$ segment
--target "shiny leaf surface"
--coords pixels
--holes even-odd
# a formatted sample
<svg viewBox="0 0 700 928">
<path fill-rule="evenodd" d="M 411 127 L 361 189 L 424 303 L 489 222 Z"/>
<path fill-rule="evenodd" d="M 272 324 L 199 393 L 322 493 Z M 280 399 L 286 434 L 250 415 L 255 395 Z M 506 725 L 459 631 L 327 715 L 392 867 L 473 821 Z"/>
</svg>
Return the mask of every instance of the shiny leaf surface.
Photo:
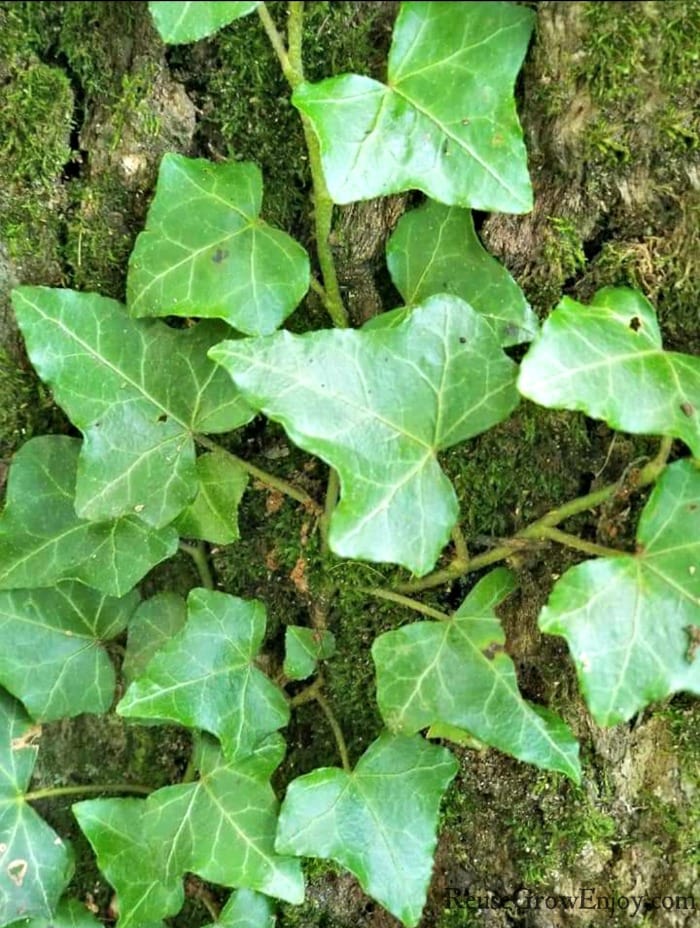
<svg viewBox="0 0 700 928">
<path fill-rule="evenodd" d="M 221 454 L 208 453 L 199 456 L 196 461 L 198 488 L 196 499 L 176 518 L 175 525 L 181 536 L 199 539 L 215 544 L 225 545 L 239 539 L 238 507 L 248 482 L 248 475 L 236 462 Z"/>
<path fill-rule="evenodd" d="M 260 0 L 196 0 L 196 2 L 177 2 L 177 0 L 149 0 L 149 8 L 160 36 L 164 42 L 171 44 L 190 43 L 210 35 L 237 19 L 253 11 L 260 4 Z"/>
</svg>

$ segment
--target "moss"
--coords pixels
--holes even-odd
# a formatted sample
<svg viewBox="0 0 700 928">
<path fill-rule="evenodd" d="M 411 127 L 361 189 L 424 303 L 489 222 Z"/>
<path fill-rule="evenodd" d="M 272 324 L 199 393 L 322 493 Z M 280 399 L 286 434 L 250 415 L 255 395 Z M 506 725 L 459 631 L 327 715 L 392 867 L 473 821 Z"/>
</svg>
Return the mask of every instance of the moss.
<svg viewBox="0 0 700 928">
<path fill-rule="evenodd" d="M 35 431 L 37 395 L 36 381 L 33 377 L 17 366 L 4 350 L 0 347 L 0 459 L 9 459 L 14 452 L 22 443 L 30 438 Z M 44 397 L 44 404 L 48 406 L 50 401 Z"/>
</svg>

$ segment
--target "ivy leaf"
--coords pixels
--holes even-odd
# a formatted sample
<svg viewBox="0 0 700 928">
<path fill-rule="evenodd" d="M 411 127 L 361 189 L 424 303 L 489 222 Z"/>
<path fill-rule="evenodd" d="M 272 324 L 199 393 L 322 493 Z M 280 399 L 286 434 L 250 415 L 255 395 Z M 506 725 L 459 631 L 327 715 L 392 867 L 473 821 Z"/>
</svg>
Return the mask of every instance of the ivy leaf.
<svg viewBox="0 0 700 928">
<path fill-rule="evenodd" d="M 455 296 L 433 296 L 393 328 L 321 331 L 297 337 L 285 332 L 264 339 L 228 341 L 211 349 L 210 356 L 225 366 L 244 397 L 269 417 L 281 423 L 295 444 L 319 456 L 338 471 L 342 490 L 340 503 L 331 518 L 329 539 L 332 550 L 342 556 L 402 564 L 421 576 L 432 568 L 458 517 L 456 493 L 439 467 L 435 454 L 487 429 L 506 418 L 517 404 L 514 364 L 504 355 L 487 321 Z"/>
<path fill-rule="evenodd" d="M 117 798 L 82 801 L 71 806 L 79 825 L 95 852 L 100 869 L 116 892 L 119 906 L 118 928 L 139 928 L 178 912 L 184 903 L 184 893 L 180 875 L 168 876 L 167 867 L 168 847 L 151 841 L 143 823 L 148 803 L 144 799 Z"/>
<path fill-rule="evenodd" d="M 287 626 L 285 634 L 285 655 L 283 669 L 285 675 L 291 680 L 301 680 L 313 675 L 318 661 L 329 658 L 335 651 L 335 638 L 332 632 L 298 626 Z"/>
<path fill-rule="evenodd" d="M 18 922 L 13 928 L 102 928 L 101 924 L 81 902 L 75 899 L 64 899 L 60 903 L 54 915 L 48 918 L 44 917 L 33 918 L 27 921 Z"/>
<path fill-rule="evenodd" d="M 14 456 L 8 479 L 5 510 L 0 517 L 0 590 L 50 586 L 65 578 L 78 580 L 111 596 L 124 596 L 154 566 L 175 553 L 178 541 L 177 533 L 171 528 L 153 530 L 135 515 L 104 523 L 91 523 L 77 518 L 73 505 L 80 441 L 62 436 L 44 436 L 29 440 Z"/>
<path fill-rule="evenodd" d="M 460 297 L 489 321 L 503 347 L 531 340 L 538 330 L 537 319 L 519 287 L 506 269 L 484 249 L 475 231 L 471 212 L 457 207 L 448 207 L 434 201 L 429 201 L 422 206 L 403 215 L 387 244 L 387 264 L 393 281 L 407 305 L 416 305 L 434 294 L 447 293 Z"/>
<path fill-rule="evenodd" d="M 381 635 L 373 643 L 372 654 L 377 670 L 377 699 L 382 717 L 391 730 L 412 733 L 437 723 L 467 730 L 474 737 L 522 760 L 544 768 L 561 771 L 576 782 L 580 780 L 578 745 L 567 726 L 553 714 L 532 706 L 520 696 L 514 665 L 504 649 L 505 637 L 493 610 L 516 586 L 510 571 L 501 568 L 493 571 L 479 582 L 449 621 L 421 621 Z"/>
<path fill-rule="evenodd" d="M 248 475 L 238 463 L 221 454 L 208 453 L 197 457 L 196 466 L 199 488 L 196 498 L 177 518 L 175 525 L 181 536 L 198 539 L 225 546 L 240 538 L 237 514 L 239 505 L 248 482 Z"/>
<path fill-rule="evenodd" d="M 155 654 L 144 675 L 132 683 L 117 709 L 119 714 L 128 717 L 168 720 L 212 733 L 220 739 L 224 753 L 229 760 L 250 754 L 256 744 L 268 734 L 288 723 L 289 707 L 282 693 L 254 664 L 265 634 L 266 618 L 264 606 L 258 602 L 245 600 L 215 591 L 195 588 L 188 596 L 188 621 L 182 630 Z"/>
<path fill-rule="evenodd" d="M 169 2 L 169 0 L 150 0 L 148 5 L 158 32 L 163 41 L 170 44 L 190 43 L 210 35 L 237 19 L 251 12 L 260 5 L 260 0 L 221 2 L 211 2 L 211 0 L 197 0 L 197 2 Z"/>
<path fill-rule="evenodd" d="M 206 926 L 206 928 L 274 928 L 275 920 L 272 904 L 267 897 L 254 891 L 246 889 L 241 889 L 231 896 L 222 910 L 216 923 Z"/>
<path fill-rule="evenodd" d="M 164 592 L 155 595 L 139 605 L 129 622 L 128 639 L 124 660 L 122 666 L 122 674 L 126 683 L 131 683 L 134 679 L 143 674 L 154 655 L 159 650 L 182 629 L 186 622 L 187 610 L 185 600 L 174 592 Z"/>
<path fill-rule="evenodd" d="M 613 428 L 637 434 L 652 434 L 673 436 L 684 441 L 696 457 L 700 457 L 700 358 L 663 350 L 660 331 L 653 307 L 640 293 L 626 288 L 605 288 L 597 293 L 589 307 L 565 297 L 544 324 L 541 335 L 533 344 L 522 362 L 518 388 L 523 395 L 546 407 L 579 410 L 594 418 L 602 419 Z"/>
<path fill-rule="evenodd" d="M 265 335 L 276 330 L 308 291 L 310 276 L 307 252 L 287 234 L 268 225 L 259 217 L 262 201 L 262 176 L 255 163 L 214 163 L 167 153 L 161 163 L 156 195 L 149 211 L 145 231 L 138 236 L 130 261 L 127 289 L 129 310 L 133 316 L 191 316 L 220 318 L 247 335 Z"/>
<path fill-rule="evenodd" d="M 514 103 L 513 86 L 527 48 L 534 18 L 530 10 L 504 2 L 474 2 L 470 3 L 403 3 L 394 30 L 386 84 L 359 75 L 342 75 L 314 84 L 302 83 L 295 91 L 291 101 L 310 121 L 320 143 L 323 168 L 330 194 L 336 203 L 347 203 L 416 188 L 446 204 L 519 213 L 532 209 L 532 194 L 526 166 L 526 153 Z"/>
<path fill-rule="evenodd" d="M 59 899 L 73 872 L 73 860 L 71 851 L 56 834 L 23 799 L 32 774 L 38 750 L 35 743 L 41 730 L 32 723 L 19 703 L 0 689 L 0 925 L 9 925 L 23 918 L 40 917 L 51 918 Z"/>
<path fill-rule="evenodd" d="M 644 509 L 638 525 L 636 554 L 587 561 L 568 570 L 557 582 L 538 622 L 542 631 L 566 637 L 586 700 L 597 723 L 610 726 L 627 720 L 651 702 L 683 690 L 700 696 L 700 656 L 697 652 L 700 625 L 700 468 L 689 460 L 680 460 L 665 468 Z"/>
<path fill-rule="evenodd" d="M 97 295 L 40 287 L 22 287 L 13 291 L 13 303 L 31 360 L 40 377 L 52 387 L 55 399 L 85 436 L 78 472 L 75 506 L 79 517 L 99 521 L 133 513 L 157 529 L 171 522 L 197 494 L 197 480 L 193 433 L 228 431 L 248 422 L 253 414 L 206 357 L 207 348 L 224 334 L 225 326 L 209 323 L 177 331 L 155 321 L 134 321 L 117 302 Z"/>
<path fill-rule="evenodd" d="M 335 768 L 322 768 L 296 779 L 290 784 L 280 812 L 276 848 L 280 852 L 334 860 L 357 877 L 364 890 L 408 926 L 416 926 L 425 902 L 432 868 L 439 805 L 443 793 L 456 773 L 458 764 L 448 750 L 430 744 L 419 737 L 396 736 L 384 733 L 370 745 L 351 773 Z"/>
<path fill-rule="evenodd" d="M 115 679 L 114 666 L 100 643 L 113 638 L 124 629 L 139 600 L 138 593 L 134 591 L 121 599 L 114 599 L 78 583 L 67 581 L 48 589 L 26 589 L 0 593 L 0 683 L 24 704 L 31 716 L 37 721 L 49 721 L 85 713 L 103 713 L 109 709 L 114 695 Z M 37 655 L 41 655 L 41 671 L 37 672 Z"/>
</svg>

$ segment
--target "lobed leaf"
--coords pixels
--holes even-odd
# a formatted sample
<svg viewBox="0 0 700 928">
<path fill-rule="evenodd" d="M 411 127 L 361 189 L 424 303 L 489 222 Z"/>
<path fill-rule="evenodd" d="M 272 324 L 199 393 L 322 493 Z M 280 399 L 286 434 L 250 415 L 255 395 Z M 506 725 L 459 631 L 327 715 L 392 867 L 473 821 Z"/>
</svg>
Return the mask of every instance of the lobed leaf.
<svg viewBox="0 0 700 928">
<path fill-rule="evenodd" d="M 429 201 L 422 206 L 403 215 L 387 244 L 387 265 L 393 281 L 407 305 L 417 305 L 437 293 L 449 293 L 462 299 L 489 321 L 502 346 L 509 346 L 532 340 L 538 329 L 537 319 L 520 288 L 506 269 L 484 249 L 475 231 L 471 212 L 457 207 L 448 207 L 434 201 Z"/>
<path fill-rule="evenodd" d="M 563 636 L 567 640 L 590 712 L 601 726 L 626 721 L 651 702 L 683 690 L 700 696 L 700 658 L 696 645 L 700 631 L 700 469 L 697 463 L 682 459 L 665 468 L 644 509 L 637 530 L 637 553 L 588 561 L 569 569 L 557 582 L 538 620 L 542 631 Z"/>
<path fill-rule="evenodd" d="M 156 529 L 170 523 L 194 498 L 198 490 L 193 434 L 199 432 L 226 432 L 250 421 L 252 412 L 206 357 L 207 349 L 227 331 L 222 325 L 209 323 L 178 331 L 156 321 L 133 321 L 118 302 L 93 294 L 39 287 L 22 287 L 13 291 L 13 303 L 30 359 L 42 379 L 52 387 L 54 398 L 85 436 L 78 469 L 75 506 L 79 516 L 96 522 L 133 513 Z"/>
<path fill-rule="evenodd" d="M 377 696 L 380 712 L 388 728 L 398 732 L 413 733 L 430 726 L 447 725 L 464 730 L 480 741 L 537 766 L 562 772 L 578 783 L 580 779 L 577 742 L 564 722 L 556 716 L 526 702 L 520 694 L 514 664 L 504 649 L 505 637 L 493 609 L 516 588 L 513 576 L 506 568 L 498 568 L 481 579 L 449 621 L 420 621 L 380 635 L 371 648 L 377 671 Z"/>
<path fill-rule="evenodd" d="M 296 626 L 287 626 L 285 633 L 285 654 L 283 668 L 284 674 L 291 680 L 299 680 L 306 679 L 314 673 L 318 661 L 329 658 L 335 651 L 335 637 L 330 631 Z"/>
<path fill-rule="evenodd" d="M 366 892 L 409 927 L 417 925 L 424 905 L 432 868 L 439 806 L 442 795 L 457 771 L 457 763 L 448 750 L 429 744 L 418 736 L 408 737 L 384 733 L 370 745 L 351 773 L 335 768 L 321 768 L 296 779 L 290 784 L 280 812 L 276 848 L 280 852 L 334 860 L 354 874 Z"/>
<path fill-rule="evenodd" d="M 134 591 L 120 599 L 111 598 L 79 583 L 64 581 L 49 589 L 26 589 L 0 593 L 0 684 L 22 702 L 36 721 L 49 721 L 85 713 L 102 713 L 108 711 L 114 696 L 115 670 L 101 643 L 117 636 L 126 626 L 139 600 L 138 593 Z M 40 672 L 37 672 L 37 655 L 40 655 Z"/>
<path fill-rule="evenodd" d="M 141 603 L 130 620 L 126 650 L 122 667 L 122 674 L 127 685 L 146 672 L 147 667 L 156 652 L 171 640 L 185 625 L 187 614 L 186 601 L 179 595 L 172 592 L 162 592 Z"/>
<path fill-rule="evenodd" d="M 696 457 L 700 456 L 700 358 L 663 350 L 660 331 L 653 307 L 640 293 L 626 288 L 605 288 L 597 293 L 588 307 L 565 297 L 544 324 L 540 337 L 533 343 L 521 365 L 518 388 L 523 395 L 545 407 L 579 410 L 594 418 L 602 419 L 613 428 L 637 434 L 652 434 L 673 436 L 684 441 Z"/>
<path fill-rule="evenodd" d="M 74 505 L 75 487 L 80 441 L 62 436 L 44 436 L 29 440 L 14 456 L 8 479 L 5 510 L 0 517 L 0 590 L 50 586 L 64 579 L 78 580 L 111 596 L 124 596 L 154 566 L 174 554 L 177 548 L 177 534 L 170 528 L 154 530 L 135 516 L 99 523 L 87 522 L 76 516 Z"/>
<path fill-rule="evenodd" d="M 276 330 L 302 299 L 309 287 L 310 274 L 308 254 L 294 239 L 264 222 L 259 216 L 262 202 L 262 176 L 255 163 L 214 163 L 167 153 L 161 163 L 156 194 L 149 211 L 145 229 L 138 237 L 130 259 L 126 300 L 133 316 L 188 316 L 220 318 L 247 335 L 265 335 Z"/>
<path fill-rule="evenodd" d="M 526 154 L 513 97 L 513 86 L 527 48 L 534 18 L 531 11 L 521 6 L 498 2 L 442 3 L 404 2 L 395 23 L 386 84 L 359 75 L 341 75 L 315 84 L 303 83 L 293 92 L 292 103 L 307 117 L 319 141 L 324 173 L 330 194 L 336 203 L 347 203 L 416 188 L 446 204 L 519 213 L 532 209 L 532 194 L 526 164 Z"/>
<path fill-rule="evenodd" d="M 196 458 L 196 467 L 199 490 L 193 502 L 179 515 L 174 524 L 181 536 L 198 539 L 225 546 L 239 539 L 238 508 L 248 481 L 248 475 L 238 463 L 222 454 L 208 453 Z"/>
<path fill-rule="evenodd" d="M 433 566 L 458 516 L 457 496 L 438 464 L 436 454 L 505 420 L 516 405 L 515 366 L 504 354 L 488 322 L 457 297 L 442 295 L 429 298 L 394 327 L 323 331 L 297 336 L 284 332 L 264 339 L 228 341 L 212 349 L 209 355 L 224 366 L 247 401 L 283 426 L 295 444 L 320 457 L 339 472 L 342 498 L 331 519 L 329 539 L 332 550 L 342 556 L 401 563 L 419 575 L 427 573 Z"/>
<path fill-rule="evenodd" d="M 155 25 L 162 40 L 170 44 L 190 43 L 208 36 L 237 19 L 246 15 L 260 5 L 261 0 L 197 0 L 197 2 L 177 2 L 177 0 L 149 0 L 149 9 L 153 17 Z"/>
<path fill-rule="evenodd" d="M 254 891 L 246 889 L 240 889 L 231 896 L 222 910 L 216 923 L 206 926 L 206 928 L 274 928 L 275 920 L 273 909 L 271 902 L 267 897 Z"/>
</svg>

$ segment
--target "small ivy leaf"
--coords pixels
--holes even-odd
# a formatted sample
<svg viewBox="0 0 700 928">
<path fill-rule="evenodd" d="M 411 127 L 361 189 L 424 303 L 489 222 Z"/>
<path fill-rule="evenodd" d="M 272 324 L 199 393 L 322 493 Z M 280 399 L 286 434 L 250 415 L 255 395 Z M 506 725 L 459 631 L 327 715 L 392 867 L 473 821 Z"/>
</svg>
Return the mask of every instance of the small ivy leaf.
<svg viewBox="0 0 700 928">
<path fill-rule="evenodd" d="M 184 893 L 180 874 L 168 879 L 167 862 L 170 847 L 150 841 L 145 827 L 146 799 L 116 798 L 81 801 L 73 805 L 72 809 L 80 827 L 93 848 L 100 869 L 116 892 L 119 911 L 118 928 L 138 928 L 179 912 L 184 902 Z"/>
<path fill-rule="evenodd" d="M 138 236 L 130 261 L 127 288 L 129 312 L 135 316 L 188 316 L 220 318 L 247 335 L 264 335 L 275 331 L 301 300 L 309 288 L 310 274 L 308 254 L 294 239 L 259 219 L 262 200 L 262 179 L 259 168 L 251 163 L 214 163 L 167 153 L 161 163 L 156 195 L 149 210 L 145 231 Z"/>
<path fill-rule="evenodd" d="M 335 651 L 335 637 L 331 632 L 298 626 L 287 626 L 285 634 L 285 655 L 283 667 L 284 674 L 291 680 L 299 680 L 306 679 L 314 673 L 318 661 L 329 658 Z"/>
<path fill-rule="evenodd" d="M 41 730 L 31 722 L 20 704 L 0 689 L 0 925 L 10 925 L 23 918 L 50 918 L 58 905 L 58 901 L 73 872 L 73 856 L 69 848 L 22 798 L 30 781 L 38 749 L 36 745 Z"/>
<path fill-rule="evenodd" d="M 700 696 L 700 658 L 693 644 L 693 629 L 700 629 L 700 468 L 689 460 L 680 460 L 665 468 L 642 513 L 637 532 L 637 554 L 586 561 L 568 570 L 557 582 L 538 620 L 542 631 L 563 636 L 568 642 L 589 709 L 600 725 L 613 725 L 627 720 L 651 702 L 683 690 Z"/>
<path fill-rule="evenodd" d="M 520 288 L 506 269 L 484 249 L 475 231 L 471 212 L 457 207 L 448 207 L 434 201 L 429 201 L 422 206 L 403 215 L 387 244 L 387 265 L 393 281 L 407 305 L 416 305 L 434 294 L 447 293 L 460 297 L 489 321 L 503 347 L 531 340 L 538 331 L 537 319 Z"/>
<path fill-rule="evenodd" d="M 396 23 L 389 57 L 387 85 L 359 75 L 342 75 L 314 84 L 302 83 L 295 91 L 291 101 L 310 121 L 320 143 L 323 168 L 330 194 L 336 203 L 346 203 L 418 188 L 441 203 L 523 214 L 532 208 L 532 193 L 527 170 L 526 153 L 514 103 L 513 86 L 526 51 L 534 19 L 531 10 L 505 2 L 474 2 L 470 3 L 403 3 Z"/>
<path fill-rule="evenodd" d="M 700 457 L 700 358 L 663 350 L 659 328 L 653 307 L 640 293 L 627 288 L 605 288 L 597 293 L 588 307 L 565 297 L 544 324 L 540 337 L 533 343 L 521 365 L 518 388 L 523 395 L 545 407 L 579 410 L 594 418 L 602 419 L 613 428 L 637 434 L 667 435 L 682 439 L 696 457 Z"/>
<path fill-rule="evenodd" d="M 244 600 L 219 592 L 196 588 L 188 596 L 188 619 L 185 627 L 155 655 L 143 675 L 133 682 L 117 708 L 119 714 L 128 717 L 168 720 L 209 732 L 220 739 L 225 756 L 230 760 L 249 754 L 266 735 L 286 725 L 289 717 L 289 707 L 283 694 L 254 664 L 265 634 L 266 620 L 265 610 L 262 603 Z"/>
<path fill-rule="evenodd" d="M 0 590 L 50 586 L 64 579 L 76 579 L 111 596 L 124 596 L 154 566 L 174 554 L 177 549 L 178 535 L 172 528 L 153 530 L 135 516 L 102 523 L 85 522 L 76 516 L 73 504 L 80 442 L 64 436 L 44 436 L 29 440 L 14 456 L 8 479 L 5 510 L 0 517 Z"/>
<path fill-rule="evenodd" d="M 356 876 L 364 890 L 407 926 L 417 926 L 424 905 L 432 868 L 439 806 L 442 795 L 457 771 L 457 762 L 447 749 L 431 745 L 419 736 L 407 737 L 384 733 L 370 745 L 351 773 L 335 768 L 322 768 L 298 778 L 290 784 L 280 812 L 276 848 L 280 852 L 334 860 Z"/>
<path fill-rule="evenodd" d="M 231 896 L 222 910 L 216 922 L 205 927 L 207 928 L 274 928 L 275 918 L 272 904 L 268 897 L 248 889 L 240 889 Z"/>
<path fill-rule="evenodd" d="M 112 639 L 124 629 L 139 600 L 138 593 L 134 591 L 121 599 L 108 597 L 79 583 L 65 581 L 49 589 L 26 589 L 0 593 L 0 684 L 21 701 L 35 720 L 44 722 L 86 713 L 102 713 L 108 711 L 114 697 L 115 677 L 114 667 L 101 643 Z M 41 655 L 41 673 L 36 670 L 37 655 Z"/>
<path fill-rule="evenodd" d="M 227 0 L 215 2 L 208 0 L 197 0 L 197 2 L 176 2 L 169 0 L 150 0 L 148 5 L 158 32 L 163 41 L 170 44 L 180 44 L 193 42 L 211 35 L 223 27 L 255 10 L 260 4 L 261 0 Z"/>
<path fill-rule="evenodd" d="M 136 610 L 129 623 L 127 647 L 122 667 L 122 674 L 127 685 L 139 676 L 144 674 L 149 663 L 155 654 L 159 650 L 182 629 L 186 622 L 187 610 L 185 600 L 175 593 L 165 592 L 156 595 L 141 604 Z"/>
<path fill-rule="evenodd" d="M 178 517 L 174 524 L 181 536 L 199 539 L 215 544 L 226 545 L 239 539 L 238 508 L 248 481 L 248 475 L 238 463 L 221 454 L 208 453 L 197 457 L 196 464 L 199 487 L 196 498 Z"/>
<path fill-rule="evenodd" d="M 94 294 L 40 287 L 21 287 L 13 291 L 13 303 L 31 360 L 40 377 L 52 387 L 54 398 L 85 436 L 78 472 L 75 506 L 79 516 L 96 522 L 133 513 L 156 529 L 170 523 L 197 494 L 197 481 L 193 434 L 199 432 L 225 432 L 249 422 L 253 414 L 205 355 L 209 347 L 228 330 L 221 324 L 206 323 L 184 330 L 174 330 L 157 321 L 133 321 L 118 302 Z"/>
<path fill-rule="evenodd" d="M 549 712 L 544 714 L 524 700 L 520 694 L 513 662 L 504 650 L 505 636 L 493 609 L 516 588 L 512 574 L 503 567 L 491 572 L 478 583 L 449 621 L 422 621 L 379 635 L 371 648 L 377 671 L 377 699 L 382 717 L 391 730 L 412 733 L 435 724 L 448 725 L 465 730 L 481 741 L 537 766 L 562 772 L 578 783 L 580 779 L 577 742 L 563 721 Z"/>
<path fill-rule="evenodd" d="M 50 917 L 39 917 L 17 923 L 11 928 L 102 928 L 101 924 L 81 902 L 75 899 L 62 899 L 54 915 Z"/>
<path fill-rule="evenodd" d="M 478 434 L 506 418 L 517 404 L 514 364 L 503 352 L 488 322 L 457 297 L 444 295 L 431 297 L 394 327 L 320 331 L 301 336 L 279 333 L 266 339 L 227 341 L 213 348 L 209 355 L 225 367 L 248 402 L 282 424 L 295 444 L 320 457 L 339 472 L 342 498 L 331 519 L 329 539 L 332 550 L 341 556 L 403 564 L 418 575 L 426 574 L 434 565 L 458 517 L 457 495 L 437 463 L 436 453 Z"/>
</svg>

